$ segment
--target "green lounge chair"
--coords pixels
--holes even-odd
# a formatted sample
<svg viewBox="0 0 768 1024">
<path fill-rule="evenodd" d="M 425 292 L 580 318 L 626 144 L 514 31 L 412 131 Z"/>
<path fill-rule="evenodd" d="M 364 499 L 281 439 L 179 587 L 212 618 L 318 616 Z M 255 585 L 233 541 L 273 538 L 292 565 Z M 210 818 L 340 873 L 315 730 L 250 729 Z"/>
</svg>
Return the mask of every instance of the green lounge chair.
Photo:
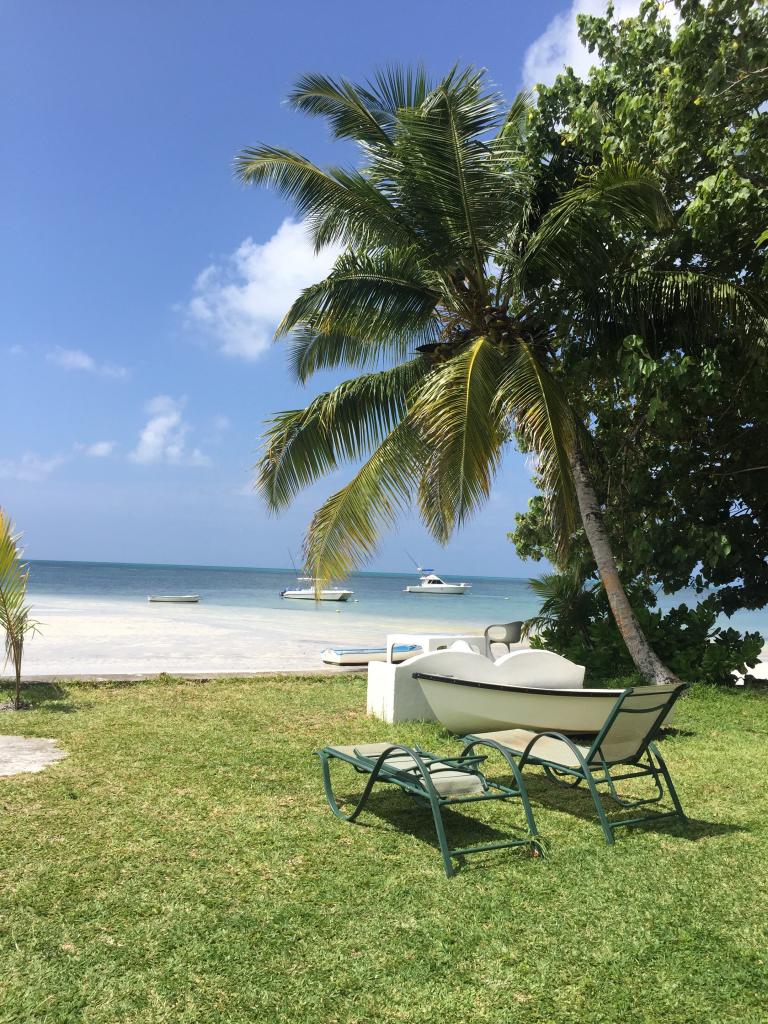
<svg viewBox="0 0 768 1024">
<path fill-rule="evenodd" d="M 321 761 L 324 789 L 331 810 L 341 820 L 353 822 L 363 809 L 376 782 L 396 785 L 423 805 L 431 808 L 446 875 L 450 877 L 456 873 L 451 858 L 460 858 L 472 853 L 524 845 L 539 855 L 543 854 L 530 804 L 520 772 L 512 765 L 516 788 L 487 780 L 478 767 L 487 758 L 483 755 L 442 758 L 417 748 L 391 743 L 374 743 L 355 746 L 328 746 L 316 752 Z M 477 845 L 466 848 L 449 848 L 442 816 L 442 807 L 487 800 L 503 800 L 518 797 L 522 802 L 528 829 L 527 837 Z M 341 810 L 333 792 L 329 768 L 334 760 L 345 762 L 369 777 L 364 790 L 353 810 L 348 814 Z"/>
<path fill-rule="evenodd" d="M 499 751 L 514 771 L 516 780 L 526 764 L 542 767 L 549 778 L 561 785 L 574 788 L 584 781 L 591 793 L 607 844 L 614 844 L 614 829 L 670 817 L 687 820 L 665 762 L 653 741 L 674 704 L 687 688 L 687 684 L 670 684 L 628 688 L 617 700 L 592 743 L 578 743 L 568 736 L 554 731 L 531 732 L 522 728 L 464 736 L 465 746 L 462 756 L 471 755 L 477 747 L 486 746 Z M 602 805 L 598 786 L 605 785 L 611 799 L 625 809 L 661 802 L 664 796 L 664 782 L 675 810 L 641 817 L 609 820 Z M 655 795 L 644 799 L 625 799 L 619 796 L 615 784 L 624 780 L 651 777 L 655 785 Z"/>
</svg>

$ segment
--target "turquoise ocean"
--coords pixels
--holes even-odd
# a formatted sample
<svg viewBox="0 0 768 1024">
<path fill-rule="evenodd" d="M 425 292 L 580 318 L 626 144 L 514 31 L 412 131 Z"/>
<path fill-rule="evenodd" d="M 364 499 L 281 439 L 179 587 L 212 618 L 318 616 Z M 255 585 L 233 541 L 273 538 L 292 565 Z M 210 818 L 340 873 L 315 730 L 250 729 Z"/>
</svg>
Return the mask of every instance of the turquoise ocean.
<svg viewBox="0 0 768 1024">
<path fill-rule="evenodd" d="M 67 599 L 68 604 L 99 601 L 116 608 L 145 603 L 149 594 L 198 593 L 206 606 L 231 610 L 263 611 L 271 615 L 311 617 L 329 613 L 329 605 L 303 601 L 286 601 L 279 596 L 282 589 L 295 585 L 295 572 L 285 569 L 181 565 L 155 565 L 95 562 L 34 560 L 30 562 L 30 596 L 34 600 Z M 460 576 L 445 569 L 446 580 L 471 582 L 473 588 L 463 596 L 433 596 L 404 594 L 404 586 L 417 581 L 417 573 L 354 573 L 347 582 L 355 595 L 347 604 L 332 605 L 340 635 L 345 632 L 344 625 L 370 626 L 371 637 L 431 625 L 438 619 L 449 632 L 531 617 L 538 610 L 538 602 L 526 579 Z M 757 630 L 768 639 L 768 609 L 741 612 L 722 622 L 743 630 Z M 663 609 L 684 601 L 690 605 L 697 601 L 696 593 L 685 591 L 673 596 L 660 595 L 659 604 Z M 442 575 L 445 567 L 433 567 Z"/>
</svg>

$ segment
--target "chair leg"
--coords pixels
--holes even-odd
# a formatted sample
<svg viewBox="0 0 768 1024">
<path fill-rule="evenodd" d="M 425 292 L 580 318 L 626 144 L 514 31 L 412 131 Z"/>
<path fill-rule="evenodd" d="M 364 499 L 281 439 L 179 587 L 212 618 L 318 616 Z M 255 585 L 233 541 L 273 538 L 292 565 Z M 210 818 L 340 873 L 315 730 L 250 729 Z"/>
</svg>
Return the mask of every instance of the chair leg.
<svg viewBox="0 0 768 1024">
<path fill-rule="evenodd" d="M 321 752 L 320 757 L 324 790 L 329 805 L 335 816 L 344 821 L 353 822 L 363 810 L 373 787 L 378 777 L 378 770 L 371 773 L 363 792 L 351 814 L 344 813 L 339 806 L 334 795 L 330 775 L 330 759 L 327 754 Z"/>
<path fill-rule="evenodd" d="M 434 799 L 430 799 L 430 803 L 438 841 L 445 871 L 447 877 L 453 877 L 455 873 L 448 844 L 440 805 Z"/>
<path fill-rule="evenodd" d="M 687 818 L 680 801 L 675 787 L 666 764 L 663 758 L 655 744 L 649 744 L 649 748 L 663 776 L 665 781 L 676 812 L 683 822 L 687 822 Z"/>
<path fill-rule="evenodd" d="M 615 841 L 613 829 L 602 805 L 599 792 L 587 765 L 584 768 L 584 777 L 593 799 L 597 813 L 598 818 L 604 834 L 605 840 L 608 845 L 613 845 Z"/>
</svg>

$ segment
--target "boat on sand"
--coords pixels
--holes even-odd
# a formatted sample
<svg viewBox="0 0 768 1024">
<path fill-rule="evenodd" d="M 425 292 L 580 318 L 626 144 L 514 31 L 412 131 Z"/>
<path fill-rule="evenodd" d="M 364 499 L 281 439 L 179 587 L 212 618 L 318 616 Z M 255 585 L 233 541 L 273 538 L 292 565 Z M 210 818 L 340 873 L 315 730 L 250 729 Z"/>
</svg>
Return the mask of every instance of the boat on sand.
<svg viewBox="0 0 768 1024">
<path fill-rule="evenodd" d="M 321 652 L 321 656 L 324 663 L 334 665 L 362 666 L 374 662 L 387 662 L 387 647 L 354 648 L 328 648 Z M 392 649 L 391 662 L 398 663 L 412 657 L 422 649 L 416 645 L 403 644 L 397 645 Z"/>
</svg>

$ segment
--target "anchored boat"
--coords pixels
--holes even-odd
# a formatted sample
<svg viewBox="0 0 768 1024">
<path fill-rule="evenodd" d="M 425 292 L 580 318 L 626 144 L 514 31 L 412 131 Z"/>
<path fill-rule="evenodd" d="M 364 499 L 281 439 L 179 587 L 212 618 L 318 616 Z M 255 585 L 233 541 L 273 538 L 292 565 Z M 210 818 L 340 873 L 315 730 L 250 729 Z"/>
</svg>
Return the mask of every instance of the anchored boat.
<svg viewBox="0 0 768 1024">
<path fill-rule="evenodd" d="M 287 588 L 280 592 L 281 598 L 307 600 L 337 601 L 346 601 L 355 593 L 349 589 L 334 587 L 324 587 L 316 591 L 314 586 L 300 588 Z M 316 583 L 315 579 L 307 577 L 299 577 L 297 582 Z"/>
<path fill-rule="evenodd" d="M 198 594 L 188 594 L 186 595 L 148 595 L 148 602 L 153 603 L 197 603 L 201 600 Z"/>
<path fill-rule="evenodd" d="M 404 591 L 408 593 L 442 595 L 460 595 L 471 589 L 471 584 L 465 582 L 459 583 L 449 583 L 430 570 L 420 569 L 421 575 L 418 584 L 406 586 Z"/>
</svg>

